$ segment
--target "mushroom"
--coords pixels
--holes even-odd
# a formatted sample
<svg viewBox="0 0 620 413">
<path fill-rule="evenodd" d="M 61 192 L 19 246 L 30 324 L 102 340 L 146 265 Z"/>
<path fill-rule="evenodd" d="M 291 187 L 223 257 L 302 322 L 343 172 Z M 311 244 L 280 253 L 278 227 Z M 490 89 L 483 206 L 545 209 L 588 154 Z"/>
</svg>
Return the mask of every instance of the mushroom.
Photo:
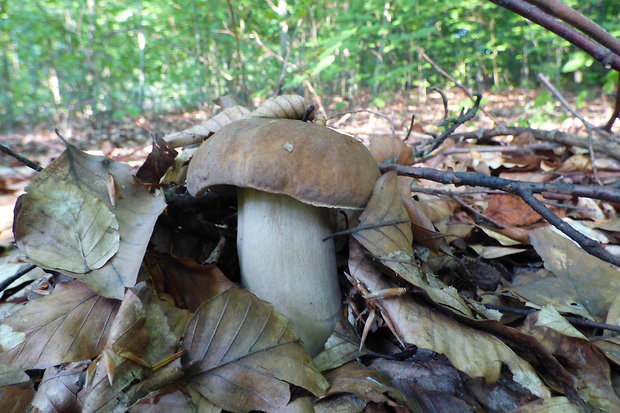
<svg viewBox="0 0 620 413">
<path fill-rule="evenodd" d="M 202 144 L 196 152 L 188 167 L 187 186 L 190 195 L 199 196 L 209 188 L 222 185 L 232 185 L 238 187 L 238 229 L 237 242 L 242 284 L 260 298 L 270 302 L 278 311 L 290 320 L 294 331 L 301 339 L 309 353 L 314 355 L 322 350 L 340 315 L 341 299 L 337 277 L 336 258 L 333 240 L 327 236 L 334 231 L 330 225 L 329 208 L 358 210 L 364 207 L 380 174 L 377 166 L 370 153 L 363 144 L 353 138 L 315 124 L 286 119 L 247 118 L 227 125 Z"/>
</svg>

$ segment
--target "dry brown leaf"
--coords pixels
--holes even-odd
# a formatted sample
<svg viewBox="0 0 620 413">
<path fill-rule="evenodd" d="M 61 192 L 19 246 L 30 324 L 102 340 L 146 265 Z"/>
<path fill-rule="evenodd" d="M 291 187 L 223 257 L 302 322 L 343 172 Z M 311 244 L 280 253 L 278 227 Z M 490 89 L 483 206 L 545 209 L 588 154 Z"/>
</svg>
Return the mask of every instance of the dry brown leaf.
<svg viewBox="0 0 620 413">
<path fill-rule="evenodd" d="M 325 345 L 325 349 L 314 358 L 314 363 L 320 371 L 325 371 L 339 367 L 347 363 L 360 357 L 365 354 L 364 350 L 359 350 L 360 345 L 358 336 L 352 331 L 352 327 L 345 319 L 341 319 L 334 332 L 329 338 Z"/>
<path fill-rule="evenodd" d="M 319 397 L 327 389 L 327 382 L 312 363 L 310 356 L 304 350 L 299 339 L 293 334 L 288 321 L 273 311 L 273 307 L 245 290 L 236 287 L 229 289 L 203 304 L 189 322 L 185 331 L 183 346 L 187 351 L 187 359 L 193 364 L 187 373 L 191 381 L 189 385 L 197 390 L 206 398 L 221 408 L 235 412 L 243 412 L 251 410 L 273 410 L 287 405 L 290 398 L 289 383 L 303 387 Z"/>
<path fill-rule="evenodd" d="M 0 411 L 12 413 L 30 412 L 31 402 L 35 395 L 35 391 L 30 384 L 22 386 L 8 386 L 0 388 Z"/>
<path fill-rule="evenodd" d="M 569 239 L 548 226 L 534 230 L 530 234 L 532 244 L 538 254 L 542 257 L 546 269 L 553 273 L 553 276 L 536 279 L 526 284 L 510 286 L 509 290 L 524 300 L 540 305 L 551 304 L 560 312 L 577 314 L 593 320 L 603 321 L 609 308 L 616 298 L 620 289 L 620 280 L 618 268 L 589 254 Z"/>
<path fill-rule="evenodd" d="M 152 366 L 168 358 L 177 352 L 183 327 L 189 316 L 187 311 L 176 308 L 168 302 L 160 298 L 142 281 L 132 288 L 128 289 L 105 345 L 105 356 L 108 360 L 103 360 L 98 364 L 91 382 L 78 394 L 84 403 L 84 412 L 114 411 L 125 411 L 130 405 L 154 390 L 164 386 L 182 375 L 180 361 L 177 359 L 157 371 L 152 371 Z M 149 387 L 153 382 L 157 383 L 154 389 Z M 113 379 L 112 385 L 109 378 Z"/>
<path fill-rule="evenodd" d="M 198 412 L 203 413 L 220 413 L 222 410 L 211 403 L 196 392 L 192 392 L 179 386 L 170 386 L 155 393 L 133 405 L 129 410 L 130 413 L 194 413 Z"/>
<path fill-rule="evenodd" d="M 553 354 L 561 360 L 571 374 L 577 378 L 577 390 L 582 400 L 600 411 L 620 411 L 620 400 L 614 390 L 610 376 L 610 366 L 604 355 L 592 344 L 576 330 L 552 307 L 548 306 L 537 312 L 527 316 L 524 325 L 524 332 L 535 337 Z M 576 334 L 568 332 L 573 336 L 566 335 L 566 330 L 574 330 Z M 564 326 L 558 329 L 563 322 Z"/>
<path fill-rule="evenodd" d="M 389 171 L 377 180 L 368 204 L 359 218 L 360 222 L 359 227 L 365 227 L 372 226 L 373 228 L 356 231 L 353 236 L 361 243 L 376 257 L 385 257 L 398 252 L 402 252 L 407 255 L 413 255 L 411 226 L 410 228 L 409 217 L 403 205 L 398 185 L 397 175 L 395 171 Z"/>
<path fill-rule="evenodd" d="M 549 397 L 549 391 L 540 380 L 531 365 L 519 357 L 499 339 L 491 335 L 460 324 L 455 320 L 418 303 L 410 297 L 404 296 L 396 298 L 382 300 L 378 304 L 384 318 L 396 336 L 405 343 L 414 345 L 446 355 L 455 367 L 473 377 L 484 377 L 491 383 L 499 379 L 502 365 L 506 365 L 511 370 L 514 380 L 539 397 Z M 372 265 L 358 247 L 350 249 L 349 266 L 352 276 L 364 283 L 371 292 L 392 287 Z"/>
<path fill-rule="evenodd" d="M 144 265 L 148 270 L 151 277 L 158 286 L 160 291 L 164 291 L 174 298 L 176 306 L 180 308 L 187 308 L 194 313 L 202 303 L 216 296 L 227 289 L 236 286 L 215 265 L 201 265 L 188 258 L 181 257 L 175 258 L 168 255 L 153 253 L 146 253 Z"/>
<path fill-rule="evenodd" d="M 126 287 L 134 285 L 155 222 L 166 205 L 163 194 L 151 195 L 145 186 L 135 180 L 128 165 L 105 157 L 88 155 L 67 143 L 67 150 L 36 177 L 28 189 L 28 193 L 21 198 L 21 208 L 16 206 L 15 233 L 19 245 L 29 256 L 46 250 L 46 263 L 36 259 L 39 266 L 54 270 L 58 269 L 85 282 L 91 289 L 108 298 L 122 298 Z M 95 221 L 100 214 L 110 216 L 118 221 L 118 234 L 120 240 L 115 253 L 98 254 L 90 259 L 86 259 L 91 248 L 81 247 L 76 251 L 84 257 L 81 271 L 74 265 L 66 269 L 64 264 L 57 264 L 68 254 L 61 254 L 60 245 L 52 251 L 45 243 L 54 237 L 57 242 L 51 245 L 62 244 L 64 239 L 68 250 L 74 250 L 73 245 L 77 242 L 84 245 L 96 245 L 86 223 Z M 27 206 L 30 197 L 37 197 L 41 187 L 51 186 L 63 189 L 57 192 L 58 199 L 51 205 L 47 205 L 43 211 L 53 210 L 55 204 L 67 212 L 66 219 L 60 227 L 53 215 L 41 217 L 41 213 L 33 214 L 39 206 Z M 110 173 L 114 178 L 118 190 L 115 195 L 115 208 L 111 203 L 108 184 Z M 84 218 L 79 202 L 86 202 L 93 205 L 93 209 L 89 208 Z M 76 225 L 70 225 L 71 217 L 75 217 Z M 69 194 L 80 194 L 72 199 L 67 198 Z M 104 234 L 100 228 L 95 234 Z M 53 234 L 49 228 L 52 224 Z M 76 224 L 85 221 L 84 225 Z M 107 234 L 102 238 L 109 239 Z M 79 255 L 74 262 L 79 261 Z"/>
<path fill-rule="evenodd" d="M 30 377 L 21 369 L 15 369 L 4 365 L 0 365 L 0 388 L 11 385 L 16 384 L 26 383 L 30 381 Z"/>
<path fill-rule="evenodd" d="M 376 162 L 392 161 L 397 164 L 404 165 L 412 165 L 414 162 L 413 152 L 411 147 L 404 142 L 396 138 L 385 135 L 377 135 L 372 137 L 368 148 Z"/>
<path fill-rule="evenodd" d="M 581 413 L 583 410 L 576 405 L 570 402 L 567 398 L 562 396 L 563 397 L 554 397 L 545 400 L 541 399 L 531 402 L 511 411 L 511 413 Z"/>
<path fill-rule="evenodd" d="M 144 183 L 151 184 L 159 184 L 161 178 L 173 164 L 178 153 L 165 140 L 156 134 L 152 136 L 152 150 L 136 174 L 136 177 Z"/>
<path fill-rule="evenodd" d="M 397 389 L 393 387 L 389 381 L 389 378 L 376 370 L 364 366 L 356 362 L 351 362 L 329 372 L 326 377 L 330 384 L 326 394 L 328 396 L 340 393 L 351 393 L 361 400 L 367 402 L 384 403 L 388 403 L 392 406 L 408 406 L 407 398 Z"/>
<path fill-rule="evenodd" d="M 37 394 L 31 404 L 38 409 L 42 413 L 71 412 L 78 412 L 82 410 L 82 401 L 76 396 L 82 386 L 80 376 L 88 366 L 88 362 L 83 361 L 54 367 L 47 368 L 37 390 Z"/>
<path fill-rule="evenodd" d="M 302 119 L 304 113 L 311 103 L 301 96 L 297 95 L 281 95 L 268 99 L 256 109 L 249 114 L 250 117 L 273 118 L 293 119 L 298 120 Z M 309 120 L 314 119 L 314 111 L 308 119 Z"/>
<path fill-rule="evenodd" d="M 7 318 L 0 327 L 0 338 L 3 351 L 0 355 L 0 363 L 15 367 L 30 368 L 45 368 L 62 363 L 94 358 L 102 349 L 118 307 L 118 301 L 104 298 L 95 293 L 78 280 L 69 283 L 59 284 L 53 293 L 48 296 L 30 302 Z"/>
<path fill-rule="evenodd" d="M 488 206 L 482 214 L 496 221 L 509 227 L 518 226 L 525 226 L 533 224 L 543 219 L 539 214 L 534 211 L 520 198 L 514 195 L 508 194 L 493 194 L 490 198 Z"/>
<path fill-rule="evenodd" d="M 174 148 L 194 144 L 199 143 L 210 135 L 218 131 L 223 127 L 232 122 L 246 117 L 251 112 L 243 106 L 232 106 L 223 110 L 209 119 L 205 122 L 199 125 L 195 125 L 182 131 L 169 134 L 164 137 L 170 147 Z"/>
</svg>

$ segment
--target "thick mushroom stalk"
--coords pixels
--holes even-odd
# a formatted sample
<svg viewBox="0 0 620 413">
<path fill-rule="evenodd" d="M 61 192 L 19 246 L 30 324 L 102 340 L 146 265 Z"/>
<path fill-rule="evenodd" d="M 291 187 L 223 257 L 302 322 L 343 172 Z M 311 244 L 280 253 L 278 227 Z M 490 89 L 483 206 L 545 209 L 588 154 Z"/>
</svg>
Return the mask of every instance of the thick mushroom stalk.
<svg viewBox="0 0 620 413">
<path fill-rule="evenodd" d="M 310 353 L 315 354 L 322 349 L 338 318 L 341 301 L 338 287 L 334 248 L 331 240 L 323 241 L 331 231 L 328 219 L 328 209 L 361 210 L 367 203 L 380 172 L 368 149 L 356 139 L 315 124 L 288 119 L 249 118 L 234 122 L 224 127 L 201 145 L 190 162 L 187 173 L 187 187 L 190 194 L 198 196 L 208 190 L 217 191 L 222 185 L 239 187 L 238 247 L 243 283 L 254 294 L 272 303 L 277 310 L 290 319 L 293 327 Z"/>
<path fill-rule="evenodd" d="M 322 350 L 339 317 L 341 302 L 336 265 L 336 257 L 332 238 L 324 240 L 332 231 L 327 210 L 300 202 L 286 195 L 274 194 L 249 188 L 239 188 L 238 193 L 238 229 L 237 244 L 243 285 L 261 298 L 272 303 L 276 310 L 292 321 L 293 330 L 302 340 L 309 354 L 316 355 Z"/>
</svg>

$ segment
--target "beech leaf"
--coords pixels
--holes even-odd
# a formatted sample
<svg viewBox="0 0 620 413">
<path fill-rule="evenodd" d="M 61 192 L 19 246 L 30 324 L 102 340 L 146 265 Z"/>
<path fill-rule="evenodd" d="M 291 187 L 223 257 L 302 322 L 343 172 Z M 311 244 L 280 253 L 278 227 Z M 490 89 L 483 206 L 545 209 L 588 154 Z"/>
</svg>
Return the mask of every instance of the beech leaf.
<svg viewBox="0 0 620 413">
<path fill-rule="evenodd" d="M 14 232 L 17 244 L 41 267 L 60 271 L 80 279 L 96 292 L 108 298 L 122 298 L 126 287 L 134 285 L 155 222 L 166 205 L 163 194 L 153 195 L 132 175 L 129 165 L 100 156 L 89 155 L 66 143 L 66 150 L 36 177 L 27 188 L 27 194 L 21 197 L 15 210 Z"/>
<path fill-rule="evenodd" d="M 303 348 L 299 339 L 293 333 L 289 322 L 274 311 L 272 306 L 243 289 L 233 287 L 204 303 L 193 316 L 185 329 L 184 347 L 192 367 L 188 371 L 191 386 L 220 408 L 235 412 L 245 412 L 251 410 L 264 410 L 269 411 L 286 406 L 290 398 L 289 383 L 305 388 L 317 396 L 324 394 L 328 384 L 324 377 L 320 374 Z"/>
<path fill-rule="evenodd" d="M 6 318 L 0 328 L 4 333 L 1 343 L 0 363 L 14 367 L 29 368 L 45 368 L 62 363 L 93 358 L 101 352 L 118 307 L 118 301 L 101 297 L 79 281 L 59 284 L 51 295 L 30 302 Z M 9 335 L 20 338 L 7 345 L 5 338 Z"/>
</svg>

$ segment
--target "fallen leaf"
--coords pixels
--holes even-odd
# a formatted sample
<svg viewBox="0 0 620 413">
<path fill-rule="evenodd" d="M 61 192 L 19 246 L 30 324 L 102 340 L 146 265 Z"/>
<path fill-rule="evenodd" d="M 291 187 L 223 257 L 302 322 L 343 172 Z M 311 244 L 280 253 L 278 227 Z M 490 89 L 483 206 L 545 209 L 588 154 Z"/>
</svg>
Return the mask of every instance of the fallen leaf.
<svg viewBox="0 0 620 413">
<path fill-rule="evenodd" d="M 35 397 L 31 404 L 38 409 L 41 413 L 70 412 L 78 412 L 82 410 L 82 402 L 77 396 L 78 391 L 82 388 L 80 376 L 87 368 L 89 362 L 76 362 L 54 367 L 47 368 L 40 383 Z"/>
<path fill-rule="evenodd" d="M 391 254 L 401 251 L 409 256 L 413 254 L 412 244 L 413 240 L 409 221 L 409 217 L 401 199 L 396 171 L 388 171 L 377 180 L 370 199 L 366 207 L 359 218 L 359 227 L 374 227 L 369 229 L 364 229 L 354 232 L 353 236 L 369 250 L 375 257 L 386 257 Z"/>
<path fill-rule="evenodd" d="M 102 349 L 118 307 L 118 301 L 101 297 L 78 280 L 67 283 L 59 284 L 51 295 L 30 302 L 6 318 L 0 328 L 4 332 L 0 344 L 2 351 L 0 355 L 0 362 L 14 367 L 31 368 L 45 368 L 62 363 L 94 358 Z M 6 343 L 10 336 L 18 338 L 12 342 Z"/>
<path fill-rule="evenodd" d="M 327 387 L 327 382 L 312 363 L 310 356 L 304 350 L 299 339 L 293 334 L 289 322 L 276 313 L 271 305 L 257 298 L 247 291 L 236 287 L 229 289 L 203 304 L 189 322 L 185 331 L 183 345 L 191 366 L 187 373 L 191 381 L 190 385 L 212 402 L 223 409 L 238 412 L 253 410 L 273 410 L 287 405 L 290 398 L 289 383 L 305 388 L 317 396 L 323 395 Z"/>
<path fill-rule="evenodd" d="M 89 191 L 85 191 L 70 182 L 48 179 L 26 188 L 30 192 L 21 197 L 14 228 L 15 237 L 17 244 L 33 263 L 43 268 L 74 273 L 86 273 L 101 268 L 118 251 L 120 243 L 119 224 L 111 208 Z"/>
<path fill-rule="evenodd" d="M 393 406 L 408 406 L 407 398 L 397 389 L 391 386 L 389 382 L 389 378 L 376 370 L 364 366 L 356 362 L 351 362 L 329 372 L 325 376 L 329 382 L 330 386 L 326 394 L 328 396 L 340 393 L 353 393 L 357 398 L 366 402 L 387 403 Z"/>
<path fill-rule="evenodd" d="M 491 383 L 499 379 L 502 365 L 506 365 L 512 373 L 514 380 L 539 397 L 547 398 L 550 394 L 530 364 L 519 357 L 499 339 L 491 335 L 464 325 L 451 318 L 418 303 L 408 296 L 379 301 L 378 305 L 384 318 L 396 336 L 405 343 L 446 355 L 455 367 L 472 377 L 484 377 Z M 392 287 L 372 265 L 359 249 L 351 248 L 349 258 L 349 267 L 352 276 L 364 283 L 371 292 Z"/>
<path fill-rule="evenodd" d="M 177 352 L 183 328 L 189 316 L 188 312 L 177 308 L 167 301 L 159 298 L 145 282 L 139 282 L 135 287 L 128 289 L 110 331 L 102 357 L 109 359 L 99 363 L 90 384 L 78 394 L 84 404 L 83 412 L 116 411 L 124 411 L 139 399 L 151 392 L 149 383 L 157 382 L 155 389 L 159 389 L 182 376 L 180 361 L 176 359 L 157 371 L 151 370 L 154 365 L 168 358 Z"/>
<path fill-rule="evenodd" d="M 168 134 L 164 138 L 168 145 L 173 148 L 199 143 L 210 135 L 218 131 L 223 127 L 234 121 L 244 118 L 251 112 L 243 106 L 233 106 L 225 109 L 215 115 L 202 124 L 196 125 L 179 132 Z"/>
<path fill-rule="evenodd" d="M 537 253 L 542 257 L 546 269 L 554 275 L 535 279 L 529 283 L 511 286 L 508 290 L 512 292 L 522 299 L 539 305 L 552 304 L 559 312 L 577 314 L 592 320 L 603 321 L 608 310 L 620 290 L 620 281 L 618 268 L 589 254 L 569 239 L 547 226 L 532 231 L 530 235 L 532 243 Z"/>
<path fill-rule="evenodd" d="M 477 245 L 469 245 L 479 256 L 485 259 L 493 259 L 520 253 L 526 251 L 526 249 L 518 248 L 500 247 Z"/>
<path fill-rule="evenodd" d="M 173 163 L 178 153 L 162 138 L 155 133 L 152 137 L 152 150 L 147 157 L 145 161 L 137 172 L 135 176 L 144 183 L 153 184 L 158 184 L 162 177 Z"/>
<path fill-rule="evenodd" d="M 68 144 L 67 149 L 32 181 L 16 209 L 14 228 L 17 244 L 42 267 L 63 272 L 82 280 L 94 291 L 108 298 L 123 298 L 125 288 L 135 284 L 140 265 L 156 220 L 166 205 L 163 194 L 151 195 L 145 186 L 135 180 L 128 165 L 104 157 L 89 155 Z M 117 193 L 113 209 L 108 190 L 108 178 L 111 173 L 122 192 L 122 197 Z"/>
<path fill-rule="evenodd" d="M 30 381 L 30 377 L 21 369 L 17 369 L 2 365 L 0 365 L 0 388 L 11 385 L 16 384 L 25 383 Z"/>
<path fill-rule="evenodd" d="M 8 386 L 0 388 L 0 411 L 5 412 L 30 412 L 31 402 L 35 395 L 35 391 L 30 384 L 29 386 Z"/>
<path fill-rule="evenodd" d="M 577 391 L 582 400 L 601 411 L 620 411 L 620 400 L 616 394 L 612 385 L 610 375 L 610 366 L 604 355 L 594 345 L 567 326 L 568 322 L 561 323 L 561 317 L 559 313 L 548 306 L 545 310 L 528 315 L 524 323 L 524 331 L 535 337 L 553 354 L 561 360 L 571 374 L 576 377 L 578 382 Z M 564 324 L 561 328 L 557 327 Z"/>
<path fill-rule="evenodd" d="M 580 407 L 570 402 L 566 397 L 561 396 L 557 397 L 552 397 L 548 399 L 541 399 L 531 402 L 511 411 L 511 413 L 580 413 L 583 411 Z"/>
<path fill-rule="evenodd" d="M 534 211 L 520 198 L 514 195 L 508 194 L 493 194 L 490 198 L 488 206 L 483 213 L 487 217 L 491 218 L 500 223 L 510 227 L 515 226 L 525 226 L 533 224 L 541 220 L 543 218 Z"/>
</svg>

